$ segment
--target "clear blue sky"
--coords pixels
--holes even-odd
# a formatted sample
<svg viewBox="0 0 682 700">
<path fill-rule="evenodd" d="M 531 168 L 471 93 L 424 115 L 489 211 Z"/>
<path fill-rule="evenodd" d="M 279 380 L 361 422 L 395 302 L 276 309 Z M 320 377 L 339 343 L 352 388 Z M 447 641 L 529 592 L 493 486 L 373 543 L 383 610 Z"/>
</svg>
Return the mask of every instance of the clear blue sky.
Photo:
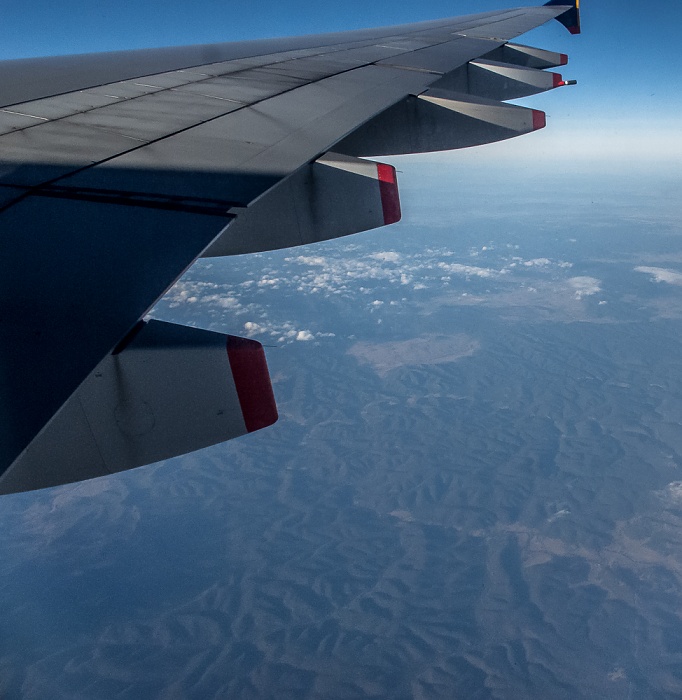
<svg viewBox="0 0 682 700">
<path fill-rule="evenodd" d="M 556 22 L 523 36 L 523 42 L 570 53 L 571 63 L 563 75 L 580 80 L 579 88 L 559 90 L 526 103 L 549 112 L 551 130 L 533 137 L 533 145 L 523 144 L 525 156 L 557 158 L 586 157 L 597 150 L 623 161 L 665 161 L 670 168 L 682 158 L 682 97 L 681 93 L 682 57 L 677 36 L 682 22 L 682 4 L 676 0 L 650 0 L 646 3 L 621 0 L 582 0 L 583 36 L 573 38 Z M 0 28 L 0 59 L 181 44 L 216 42 L 339 30 L 409 22 L 518 6 L 524 0 L 461 0 L 453 2 L 438 0 L 406 3 L 384 0 L 346 0 L 342 3 L 327 3 L 316 0 L 253 0 L 245 2 L 146 0 L 128 4 L 115 0 L 63 0 L 59 2 L 37 0 L 31 3 L 5 3 Z M 510 144 L 495 154 L 516 156 L 518 146 Z M 549 135 L 552 130 L 563 135 L 561 143 Z"/>
</svg>

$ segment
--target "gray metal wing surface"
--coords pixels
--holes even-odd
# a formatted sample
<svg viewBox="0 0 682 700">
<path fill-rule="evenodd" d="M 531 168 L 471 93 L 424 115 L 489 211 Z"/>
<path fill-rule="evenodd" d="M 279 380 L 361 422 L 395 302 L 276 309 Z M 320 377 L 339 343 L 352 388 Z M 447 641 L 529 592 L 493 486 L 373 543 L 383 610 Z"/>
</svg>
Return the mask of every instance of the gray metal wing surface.
<svg viewBox="0 0 682 700">
<path fill-rule="evenodd" d="M 177 438 L 184 412 L 202 399 L 185 383 L 178 384 L 177 419 L 156 420 L 153 408 L 167 401 L 163 367 L 181 371 L 189 346 L 218 373 L 220 339 L 154 327 L 141 330 L 146 312 L 199 256 L 236 254 L 305 244 L 392 223 L 401 217 L 394 169 L 387 165 L 366 160 L 366 156 L 459 148 L 516 136 L 544 126 L 544 114 L 503 102 L 563 85 L 561 76 L 544 69 L 565 64 L 566 56 L 508 41 L 556 17 L 575 32 L 578 6 L 550 4 L 387 28 L 298 38 L 0 62 L 0 246 L 0 492 L 22 491 L 97 476 L 170 456 L 160 445 L 168 433 L 174 455 L 259 428 L 276 420 L 269 383 L 261 381 L 264 360 L 235 360 L 234 342 L 225 337 L 233 388 L 218 400 L 223 413 L 237 412 L 238 420 L 214 429 L 203 441 Z M 105 388 L 112 396 L 110 415 L 100 412 Z M 248 416 L 262 404 L 268 417 L 254 421 Z M 276 234 L 266 224 L 276 212 L 280 223 Z M 150 377 L 139 397 L 140 376 Z M 140 434 L 155 433 L 142 445 Z"/>
</svg>

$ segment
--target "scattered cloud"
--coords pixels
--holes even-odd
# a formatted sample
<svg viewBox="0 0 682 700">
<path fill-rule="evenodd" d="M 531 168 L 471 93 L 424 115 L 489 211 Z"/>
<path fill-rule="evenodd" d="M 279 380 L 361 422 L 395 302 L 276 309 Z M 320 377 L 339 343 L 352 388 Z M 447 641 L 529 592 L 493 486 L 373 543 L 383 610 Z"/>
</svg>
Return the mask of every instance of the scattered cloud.
<svg viewBox="0 0 682 700">
<path fill-rule="evenodd" d="M 211 282 L 202 282 L 183 279 L 177 283 L 167 294 L 165 298 L 171 309 L 187 304 L 200 304 L 213 305 L 225 309 L 237 310 L 241 308 L 241 303 L 235 294 L 227 292 L 222 285 Z"/>
<path fill-rule="evenodd" d="M 537 258 L 521 262 L 524 267 L 539 267 L 544 268 L 548 267 L 553 266 L 557 267 L 561 269 L 567 269 L 573 267 L 572 263 L 564 261 L 554 261 L 547 258 Z"/>
<path fill-rule="evenodd" d="M 575 297 L 578 299 L 582 299 L 583 297 L 595 295 L 601 291 L 601 281 L 595 278 L 586 276 L 579 276 L 568 279 L 569 286 L 575 291 Z"/>
<path fill-rule="evenodd" d="M 656 283 L 663 282 L 678 286 L 682 286 L 682 273 L 672 270 L 664 268 L 641 266 L 635 268 L 635 271 L 651 275 Z"/>
<path fill-rule="evenodd" d="M 378 261 L 383 262 L 394 263 L 396 264 L 400 262 L 401 258 L 400 254 L 396 252 L 392 251 L 385 251 L 372 254 L 369 257 Z"/>
<path fill-rule="evenodd" d="M 259 287 L 268 287 L 275 288 L 279 287 L 282 281 L 280 278 L 275 277 L 275 278 L 265 276 L 260 279 L 257 283 Z"/>
<path fill-rule="evenodd" d="M 682 480 L 669 483 L 662 491 L 657 492 L 662 499 L 674 505 L 678 505 L 682 504 Z"/>
<path fill-rule="evenodd" d="M 545 267 L 552 264 L 552 261 L 547 258 L 535 258 L 537 259 L 528 260 L 523 262 L 523 265 L 527 267 Z"/>
<path fill-rule="evenodd" d="M 456 263 L 439 263 L 438 267 L 442 270 L 449 273 L 469 277 L 473 276 L 485 278 L 491 278 L 503 273 L 503 271 L 498 271 L 488 268 L 484 268 Z"/>
<path fill-rule="evenodd" d="M 328 319 L 324 314 L 310 315 L 310 309 L 306 307 L 306 316 L 296 319 L 272 317 L 297 307 L 292 301 L 314 295 L 333 302 L 347 300 L 355 302 L 365 297 L 365 313 L 394 311 L 404 303 L 423 303 L 424 294 L 413 295 L 423 290 L 432 293 L 434 302 L 463 304 L 482 303 L 518 308 L 536 305 L 541 301 L 529 301 L 530 296 L 544 299 L 552 294 L 566 298 L 567 285 L 576 300 L 600 292 L 600 281 L 590 277 L 567 278 L 566 270 L 572 267 L 572 263 L 544 256 L 522 257 L 516 244 L 488 244 L 458 252 L 446 247 L 434 247 L 400 252 L 384 250 L 369 253 L 356 246 L 344 246 L 314 255 L 254 256 L 239 262 L 242 271 L 233 282 L 204 281 L 201 263 L 175 285 L 163 299 L 154 315 L 162 318 L 162 307 L 179 310 L 185 315 L 184 322 L 222 331 L 244 329 L 249 336 L 265 341 L 282 343 L 307 342 L 332 337 L 324 326 Z M 284 305 L 273 304 L 272 294 L 289 301 Z M 488 264 L 471 265 L 473 250 L 476 263 L 485 260 Z M 399 291 L 406 288 L 411 292 L 405 296 Z"/>
<path fill-rule="evenodd" d="M 298 262 L 305 265 L 315 265 L 322 266 L 326 265 L 326 258 L 319 256 L 299 256 L 294 258 L 287 258 L 287 261 L 291 261 Z"/>
<path fill-rule="evenodd" d="M 570 515 L 570 510 L 566 509 L 561 509 L 555 513 L 555 514 L 548 518 L 547 522 L 552 523 L 562 518 L 566 517 Z"/>
<path fill-rule="evenodd" d="M 622 667 L 616 667 L 613 671 L 609 673 L 607 677 L 608 677 L 609 681 L 614 682 L 623 681 L 627 680 L 627 675 L 625 671 Z"/>
</svg>

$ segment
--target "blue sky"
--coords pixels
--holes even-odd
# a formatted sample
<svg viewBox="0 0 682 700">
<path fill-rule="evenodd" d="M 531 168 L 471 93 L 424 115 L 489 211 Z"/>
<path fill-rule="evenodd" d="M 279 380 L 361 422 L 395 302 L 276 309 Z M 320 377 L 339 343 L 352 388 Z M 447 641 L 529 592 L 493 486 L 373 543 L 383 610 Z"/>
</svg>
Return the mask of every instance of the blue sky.
<svg viewBox="0 0 682 700">
<path fill-rule="evenodd" d="M 532 137 L 481 150 L 475 157 L 486 159 L 489 152 L 497 158 L 531 158 L 570 163 L 614 162 L 642 167 L 655 162 L 675 169 L 682 158 L 682 94 L 679 87 L 682 70 L 682 53 L 678 48 L 677 28 L 682 24 L 682 3 L 659 0 L 632 4 L 616 0 L 583 0 L 583 36 L 573 38 L 556 22 L 525 35 L 520 41 L 569 53 L 572 62 L 564 71 L 565 77 L 579 79 L 579 87 L 537 97 L 525 103 L 547 111 L 551 128 Z M 181 44 L 202 43 L 330 31 L 409 22 L 518 6 L 519 0 L 462 0 L 455 2 L 433 0 L 417 3 L 347 0 L 343 3 L 322 3 L 316 0 L 256 0 L 248 2 L 145 0 L 126 6 L 114 0 L 92 3 L 85 0 L 64 0 L 58 3 L 40 0 L 30 3 L 12 3 L 3 8 L 3 21 L 0 30 L 0 59 Z"/>
</svg>

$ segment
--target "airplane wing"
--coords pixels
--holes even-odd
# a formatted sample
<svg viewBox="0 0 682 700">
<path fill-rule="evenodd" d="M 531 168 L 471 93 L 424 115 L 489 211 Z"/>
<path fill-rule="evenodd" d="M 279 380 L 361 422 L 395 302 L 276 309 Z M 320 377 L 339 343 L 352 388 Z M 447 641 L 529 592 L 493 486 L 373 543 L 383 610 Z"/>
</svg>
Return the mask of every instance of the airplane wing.
<svg viewBox="0 0 682 700">
<path fill-rule="evenodd" d="M 66 483 L 143 465 L 247 433 L 275 422 L 277 415 L 262 347 L 254 341 L 143 319 L 152 306 L 199 256 L 232 255 L 305 244 L 393 223 L 401 217 L 395 169 L 366 157 L 461 148 L 513 137 L 545 126 L 544 113 L 505 102 L 566 84 L 559 74 L 545 70 L 566 64 L 567 56 L 508 42 L 512 39 L 554 18 L 576 34 L 580 31 L 579 5 L 552 1 L 545 5 L 384 28 L 296 38 L 0 62 L 0 295 L 0 494 Z"/>
</svg>

